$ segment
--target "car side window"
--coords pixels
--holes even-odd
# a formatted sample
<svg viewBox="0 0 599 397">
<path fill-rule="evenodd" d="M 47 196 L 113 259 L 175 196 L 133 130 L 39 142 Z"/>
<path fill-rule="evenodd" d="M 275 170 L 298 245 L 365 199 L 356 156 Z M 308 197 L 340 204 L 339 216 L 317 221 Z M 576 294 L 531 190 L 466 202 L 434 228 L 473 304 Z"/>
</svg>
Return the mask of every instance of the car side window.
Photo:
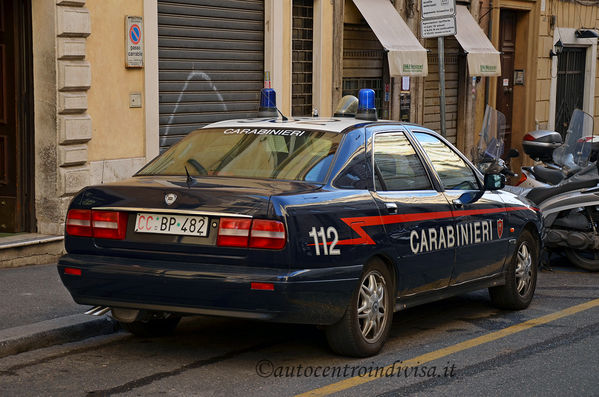
<svg viewBox="0 0 599 397">
<path fill-rule="evenodd" d="M 411 144 L 402 132 L 395 132 L 393 133 L 380 133 L 375 135 L 374 146 L 374 160 L 378 190 L 400 191 L 415 190 L 431 190 L 432 186 L 426 171 L 422 163 Z"/>
<path fill-rule="evenodd" d="M 360 150 L 356 151 L 334 182 L 335 186 L 342 189 L 369 189 L 369 182 L 372 178 L 372 173 L 367 165 L 363 146 Z"/>
<path fill-rule="evenodd" d="M 478 180 L 473 171 L 463 159 L 453 150 L 446 144 L 432 135 L 421 132 L 414 132 L 414 135 L 424 149 L 439 177 L 445 189 L 450 190 L 476 190 L 480 189 Z"/>
</svg>

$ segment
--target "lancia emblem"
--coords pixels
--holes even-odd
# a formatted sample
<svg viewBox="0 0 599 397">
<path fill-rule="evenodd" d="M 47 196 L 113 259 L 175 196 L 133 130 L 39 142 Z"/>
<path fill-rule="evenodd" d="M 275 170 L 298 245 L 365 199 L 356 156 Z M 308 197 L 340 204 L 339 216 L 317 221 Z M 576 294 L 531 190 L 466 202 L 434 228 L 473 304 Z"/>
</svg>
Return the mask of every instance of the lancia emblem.
<svg viewBox="0 0 599 397">
<path fill-rule="evenodd" d="M 497 219 L 497 227 L 498 237 L 501 238 L 503 233 L 503 219 L 499 219 L 498 221 Z"/>
<path fill-rule="evenodd" d="M 177 195 L 173 193 L 169 193 L 167 194 L 166 194 L 164 199 L 165 199 L 166 204 L 169 205 L 173 204 L 176 200 L 177 199 Z"/>
</svg>

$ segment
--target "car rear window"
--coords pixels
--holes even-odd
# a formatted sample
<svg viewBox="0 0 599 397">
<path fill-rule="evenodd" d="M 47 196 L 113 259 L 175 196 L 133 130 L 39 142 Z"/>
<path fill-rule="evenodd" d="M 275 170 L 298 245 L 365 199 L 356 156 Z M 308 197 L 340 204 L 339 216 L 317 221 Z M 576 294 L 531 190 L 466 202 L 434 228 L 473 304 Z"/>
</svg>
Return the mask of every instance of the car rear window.
<svg viewBox="0 0 599 397">
<path fill-rule="evenodd" d="M 282 129 L 246 129 L 214 129 L 196 130 L 155 159 L 140 171 L 137 175 L 186 175 L 186 170 L 193 176 L 219 176 L 295 180 L 323 183 L 330 167 L 332 160 L 342 138 L 341 134 L 329 132 Z"/>
</svg>

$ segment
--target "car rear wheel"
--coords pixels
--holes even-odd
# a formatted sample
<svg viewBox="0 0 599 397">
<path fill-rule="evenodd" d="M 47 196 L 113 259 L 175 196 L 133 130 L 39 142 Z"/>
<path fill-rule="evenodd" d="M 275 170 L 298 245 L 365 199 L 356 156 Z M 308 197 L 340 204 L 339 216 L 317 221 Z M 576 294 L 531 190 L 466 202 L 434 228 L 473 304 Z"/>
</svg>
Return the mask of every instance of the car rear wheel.
<svg viewBox="0 0 599 397">
<path fill-rule="evenodd" d="M 394 308 L 393 280 L 388 269 L 380 259 L 372 259 L 365 268 L 357 288 L 354 292 L 349 305 L 346 310 L 343 318 L 337 323 L 326 328 L 326 334 L 328 342 L 333 351 L 339 354 L 356 357 L 365 357 L 374 355 L 378 353 L 386 341 L 392 321 Z"/>
<path fill-rule="evenodd" d="M 168 335 L 174 332 L 181 318 L 181 317 L 171 315 L 165 318 L 153 318 L 145 320 L 138 320 L 128 323 L 124 322 L 120 322 L 122 327 L 129 332 L 137 336 L 144 337 L 155 337 Z"/>
<path fill-rule="evenodd" d="M 516 251 L 506 271 L 506 281 L 505 285 L 489 288 L 489 293 L 493 304 L 500 308 L 514 310 L 520 310 L 528 307 L 533 297 L 536 286 L 538 263 L 538 245 L 537 241 L 530 232 L 524 231 L 518 240 Z"/>
</svg>

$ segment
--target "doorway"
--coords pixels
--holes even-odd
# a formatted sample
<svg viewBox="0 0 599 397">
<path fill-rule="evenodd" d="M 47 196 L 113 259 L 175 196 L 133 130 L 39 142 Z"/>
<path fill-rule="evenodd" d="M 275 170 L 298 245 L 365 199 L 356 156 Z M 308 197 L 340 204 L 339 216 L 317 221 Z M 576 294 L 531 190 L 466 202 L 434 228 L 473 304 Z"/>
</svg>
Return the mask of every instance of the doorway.
<svg viewBox="0 0 599 397">
<path fill-rule="evenodd" d="M 32 85 L 31 22 L 30 2 L 15 0 L 0 0 L 0 233 L 11 233 L 29 231 L 34 231 L 32 194 L 33 190 L 33 169 L 32 140 L 33 108 Z"/>
<path fill-rule="evenodd" d="M 565 137 L 572 113 L 576 109 L 583 109 L 585 81 L 586 48 L 582 47 L 564 47 L 562 52 L 558 56 L 557 88 L 555 124 L 555 130 Z"/>
<path fill-rule="evenodd" d="M 501 75 L 497 80 L 496 108 L 505 115 L 506 124 L 504 144 L 505 152 L 511 147 L 512 133 L 513 103 L 513 81 L 516 43 L 516 31 L 517 15 L 515 11 L 509 10 L 502 10 L 500 14 L 500 41 L 498 50 L 502 53 L 501 58 Z"/>
</svg>

